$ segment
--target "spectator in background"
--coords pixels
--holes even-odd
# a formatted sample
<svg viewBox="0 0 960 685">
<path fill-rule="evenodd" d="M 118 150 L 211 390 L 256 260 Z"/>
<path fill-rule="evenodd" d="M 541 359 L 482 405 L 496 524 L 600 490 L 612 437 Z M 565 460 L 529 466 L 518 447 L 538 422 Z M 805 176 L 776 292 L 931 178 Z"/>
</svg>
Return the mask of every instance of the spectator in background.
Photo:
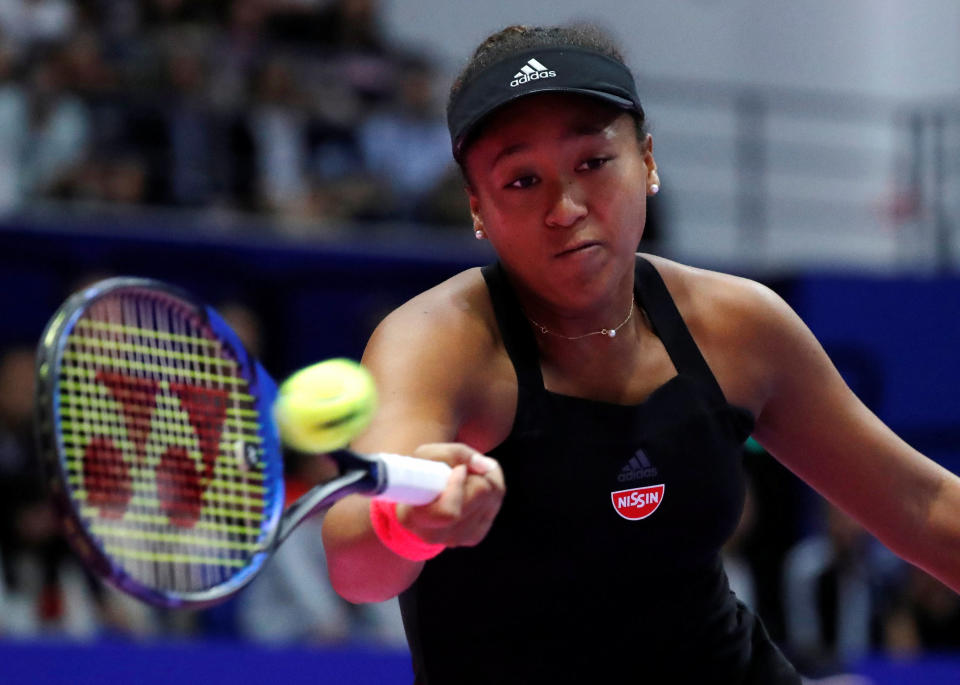
<svg viewBox="0 0 960 685">
<path fill-rule="evenodd" d="M 0 45 L 0 167 L 6 171 L 0 185 L 0 211 L 20 208 L 40 199 L 72 200 L 98 210 L 131 205 L 162 205 L 201 210 L 252 210 L 297 220 L 282 225 L 325 229 L 363 218 L 426 218 L 462 216 L 449 210 L 451 195 L 461 196 L 455 175 L 435 170 L 432 150 L 442 128 L 432 104 L 429 66 L 417 59 L 403 66 L 382 30 L 378 0 L 239 0 L 196 3 L 183 0 L 97 0 L 76 5 L 65 0 L 0 0 L 0 26 L 27 27 Z M 400 149 L 396 160 L 365 159 L 358 130 L 367 112 L 380 108 L 370 130 L 378 129 Z M 31 78 L 27 88 L 15 70 L 19 54 Z M 366 162 L 374 166 L 381 183 L 367 173 Z M 434 192 L 442 178 L 444 192 Z"/>
<path fill-rule="evenodd" d="M 145 156 L 130 144 L 128 129 L 134 125 L 129 122 L 130 94 L 124 93 L 119 70 L 105 58 L 105 48 L 100 34 L 88 27 L 74 34 L 60 50 L 64 78 L 89 111 L 91 136 L 86 157 L 81 163 L 81 168 L 72 176 L 71 183 L 61 189 L 61 196 L 98 208 L 119 205 L 127 206 L 145 204 L 148 199 L 148 167 Z"/>
<path fill-rule="evenodd" d="M 304 216 L 308 202 L 307 145 L 308 120 L 303 93 L 298 86 L 293 61 L 275 55 L 269 59 L 256 76 L 254 88 L 254 100 L 248 123 L 254 146 L 257 185 L 256 190 L 259 208 L 281 216 Z"/>
<path fill-rule="evenodd" d="M 780 646 L 786 642 L 783 578 L 784 558 L 808 531 L 800 512 L 805 510 L 809 493 L 806 486 L 753 439 L 749 437 L 744 447 L 744 469 L 750 489 L 749 494 L 755 514 L 748 535 L 737 544 L 742 553 L 749 561 L 752 574 L 757 611 L 763 616 L 772 637 Z M 648 212 L 655 203 L 651 201 L 648 205 Z"/>
<path fill-rule="evenodd" d="M 238 110 L 246 105 L 250 76 L 264 59 L 268 48 L 264 40 L 266 19 L 269 15 L 267 4 L 262 0 L 234 0 L 228 5 L 224 28 L 212 34 L 211 77 L 209 81 L 209 100 L 218 111 Z"/>
<path fill-rule="evenodd" d="M 138 13 L 141 24 L 146 28 L 167 27 L 174 25 L 187 25 L 210 24 L 216 21 L 218 8 L 221 3 L 217 2 L 189 0 L 132 0 L 138 7 Z"/>
<path fill-rule="evenodd" d="M 147 166 L 142 157 L 134 151 L 119 150 L 114 154 L 102 158 L 91 179 L 98 184 L 94 190 L 97 200 L 108 205 L 127 206 L 141 205 L 146 202 L 148 190 L 148 181 Z"/>
<path fill-rule="evenodd" d="M 745 604 L 755 611 L 757 607 L 756 587 L 750 562 L 744 550 L 744 541 L 750 534 L 753 528 L 755 520 L 755 499 L 754 490 L 751 481 L 747 478 L 743 511 L 734 533 L 728 540 L 721 552 L 721 559 L 727 576 L 731 591 Z"/>
<path fill-rule="evenodd" d="M 914 656 L 924 651 L 931 652 L 955 651 L 960 649 L 960 598 L 951 590 L 935 578 L 917 568 L 911 567 L 908 571 L 908 576 L 895 601 L 894 607 L 885 621 L 885 647 L 895 655 Z"/>
<path fill-rule="evenodd" d="M 25 201 L 61 195 L 75 182 L 76 174 L 86 157 L 91 131 L 89 115 L 83 103 L 65 89 L 61 59 L 56 52 L 48 52 L 29 63 L 25 87 L 16 81 L 17 62 L 9 43 L 4 40 L 0 48 L 0 78 L 4 84 L 0 88 L 0 167 L 4 172 L 0 187 L 0 209 L 8 211 L 18 209 Z"/>
<path fill-rule="evenodd" d="M 59 197 L 69 193 L 87 156 L 92 133 L 89 113 L 83 102 L 69 91 L 64 81 L 62 62 L 57 53 L 50 53 L 33 62 L 28 73 L 25 118 L 14 122 L 16 129 L 9 134 L 23 141 L 18 173 L 23 198 Z"/>
<path fill-rule="evenodd" d="M 381 30 L 379 0 L 333 0 L 326 9 L 320 11 L 311 43 L 311 47 L 320 49 L 324 57 L 337 72 L 343 83 L 369 108 L 385 102 L 393 95 L 398 74 L 394 50 Z"/>
<path fill-rule="evenodd" d="M 9 582 L 13 573 L 11 561 L 17 550 L 16 522 L 25 500 L 37 499 L 40 481 L 30 426 L 32 415 L 33 366 L 35 358 L 31 349 L 24 347 L 15 347 L 5 351 L 0 359 L 0 547 L 3 551 L 3 574 Z"/>
<path fill-rule="evenodd" d="M 52 45 L 61 42 L 69 36 L 75 27 L 77 18 L 75 3 L 69 0 L 0 0 L 0 30 L 14 42 L 18 52 L 25 53 L 36 48 Z"/>
<path fill-rule="evenodd" d="M 167 171 L 169 202 L 178 207 L 203 207 L 214 203 L 218 197 L 217 156 L 225 153 L 216 119 L 208 103 L 208 59 L 205 52 L 206 36 L 203 32 L 191 33 L 182 31 L 165 36 L 164 67 L 170 98 L 165 105 L 165 119 L 168 148 Z"/>
<path fill-rule="evenodd" d="M 825 531 L 800 541 L 787 555 L 784 565 L 784 585 L 788 651 L 801 670 L 813 674 L 833 671 L 880 646 L 882 618 L 885 608 L 882 603 L 883 593 L 903 565 L 880 545 L 853 519 L 832 505 L 825 503 Z"/>
<path fill-rule="evenodd" d="M 337 49 L 371 53 L 383 53 L 387 51 L 388 44 L 381 30 L 379 0 L 334 0 L 326 13 L 321 16 L 320 26 L 327 28 L 319 37 L 321 42 Z"/>
<path fill-rule="evenodd" d="M 384 204 L 391 207 L 392 218 L 416 219 L 421 206 L 451 168 L 449 134 L 436 102 L 435 89 L 438 78 L 427 59 L 408 57 L 401 67 L 396 101 L 392 106 L 370 116 L 361 126 L 358 134 L 366 169 L 379 180 L 385 191 Z"/>
<path fill-rule="evenodd" d="M 98 33 L 90 29 L 85 29 L 72 35 L 65 41 L 60 50 L 63 80 L 79 95 L 87 101 L 95 101 L 101 98 L 115 95 L 120 85 L 119 76 L 114 66 L 105 60 L 102 41 Z"/>
<path fill-rule="evenodd" d="M 35 354 L 31 348 L 16 347 L 7 350 L 0 359 L 0 547 L 7 590 L 2 625 L 7 632 L 19 635 L 35 635 L 46 631 L 78 636 L 92 635 L 96 629 L 96 615 L 86 578 L 76 563 L 70 562 L 51 507 L 45 496 L 39 460 L 33 447 L 32 420 Z"/>
<path fill-rule="evenodd" d="M 368 106 L 387 100 L 392 94 L 396 76 L 392 47 L 381 29 L 379 2 L 375 0 L 287 0 L 268 3 L 269 11 L 264 28 L 270 41 L 302 54 L 311 53 L 320 55 L 330 68 L 330 73 L 334 80 L 348 89 Z"/>
<path fill-rule="evenodd" d="M 71 36 L 59 50 L 62 79 L 81 100 L 89 111 L 92 132 L 91 143 L 95 149 L 110 141 L 117 135 L 122 123 L 122 110 L 126 103 L 122 93 L 120 75 L 114 65 L 108 62 L 105 57 L 103 41 L 98 33 L 90 29 L 84 29 Z"/>
<path fill-rule="evenodd" d="M 14 47 L 4 35 L 0 34 L 0 213 L 5 213 L 16 208 L 20 204 L 22 197 L 19 173 L 22 159 L 25 153 L 25 139 L 23 134 L 26 129 L 27 113 L 27 98 L 26 91 L 16 78 L 20 64 Z"/>
</svg>

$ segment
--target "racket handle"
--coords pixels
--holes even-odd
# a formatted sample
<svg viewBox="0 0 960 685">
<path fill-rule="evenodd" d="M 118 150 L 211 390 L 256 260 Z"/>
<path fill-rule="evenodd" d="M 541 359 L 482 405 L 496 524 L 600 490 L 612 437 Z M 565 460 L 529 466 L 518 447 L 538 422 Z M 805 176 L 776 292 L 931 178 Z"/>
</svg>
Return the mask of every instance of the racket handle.
<svg viewBox="0 0 960 685">
<path fill-rule="evenodd" d="M 371 455 L 380 460 L 385 477 L 383 489 L 374 498 L 416 505 L 426 504 L 434 500 L 445 488 L 451 469 L 448 465 L 442 462 L 386 453 Z"/>
</svg>

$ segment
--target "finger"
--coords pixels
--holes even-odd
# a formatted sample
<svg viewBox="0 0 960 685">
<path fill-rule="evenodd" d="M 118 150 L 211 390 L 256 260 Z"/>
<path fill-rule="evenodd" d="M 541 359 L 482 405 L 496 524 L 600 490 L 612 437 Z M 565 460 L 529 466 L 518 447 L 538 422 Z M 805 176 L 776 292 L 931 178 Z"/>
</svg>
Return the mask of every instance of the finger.
<svg viewBox="0 0 960 685">
<path fill-rule="evenodd" d="M 475 451 L 468 462 L 468 468 L 471 473 L 480 475 L 484 475 L 494 470 L 499 470 L 499 463 L 494 459 Z"/>
<path fill-rule="evenodd" d="M 494 516 L 499 509 L 506 492 L 505 479 L 501 468 L 497 465 L 482 475 L 470 474 L 465 485 L 464 509 L 461 518 L 466 518 L 481 510 L 492 507 Z"/>
<path fill-rule="evenodd" d="M 398 519 L 403 526 L 427 542 L 445 542 L 446 535 L 462 516 L 463 512 L 467 471 L 463 464 L 453 468 L 444 490 L 439 497 L 432 502 L 421 506 L 398 505 L 397 512 Z"/>
<path fill-rule="evenodd" d="M 469 464 L 474 454 L 478 454 L 475 449 L 461 443 L 429 443 L 420 446 L 412 453 L 414 457 L 444 462 L 453 467 L 461 465 Z"/>
<path fill-rule="evenodd" d="M 463 513 L 464 517 L 475 509 L 483 508 L 490 502 L 498 504 L 503 499 L 505 492 L 502 473 L 498 468 L 483 475 L 469 474 L 465 484 L 464 508 Z"/>
<path fill-rule="evenodd" d="M 429 510 L 431 518 L 439 520 L 440 525 L 448 525 L 459 518 L 462 514 L 468 475 L 466 467 L 462 464 L 454 466 L 442 495 L 424 510 Z"/>
<path fill-rule="evenodd" d="M 447 538 L 444 542 L 449 546 L 461 546 L 472 547 L 484 540 L 492 527 L 498 508 L 491 508 L 476 513 L 448 531 Z"/>
<path fill-rule="evenodd" d="M 459 519 L 450 530 L 447 543 L 456 546 L 474 546 L 486 537 L 502 505 L 504 490 L 496 483 L 483 476 L 472 475 L 468 477 L 462 514 Z"/>
</svg>

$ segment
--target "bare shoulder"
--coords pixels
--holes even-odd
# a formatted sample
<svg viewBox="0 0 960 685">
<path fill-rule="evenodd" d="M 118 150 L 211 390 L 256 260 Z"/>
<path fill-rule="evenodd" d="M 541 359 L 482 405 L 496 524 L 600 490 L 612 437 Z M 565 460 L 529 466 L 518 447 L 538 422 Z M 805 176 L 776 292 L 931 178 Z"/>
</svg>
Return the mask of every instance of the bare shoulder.
<svg viewBox="0 0 960 685">
<path fill-rule="evenodd" d="M 751 279 L 685 265 L 652 255 L 643 255 L 656 267 L 691 333 L 730 401 L 757 412 L 761 410 L 771 390 L 775 370 L 787 340 L 799 334 L 804 327 L 787 303 L 769 287 Z"/>
<path fill-rule="evenodd" d="M 462 440 L 482 450 L 503 431 L 491 426 L 491 407 L 504 405 L 503 397 L 508 397 L 512 368 L 504 352 L 488 292 L 479 267 L 461 273 L 411 299 L 389 314 L 373 332 L 362 361 L 374 373 L 380 394 L 380 408 L 371 429 L 365 437 L 374 449 L 411 449 L 424 442 Z M 378 436 L 389 433 L 383 440 Z"/>
<path fill-rule="evenodd" d="M 368 354 L 382 352 L 394 357 L 410 354 L 437 356 L 470 356 L 494 343 L 498 334 L 495 320 L 487 291 L 479 268 L 473 268 L 458 274 L 409 300 L 389 314 L 376 328 L 368 345 Z"/>
<path fill-rule="evenodd" d="M 764 321 L 766 317 L 789 308 L 783 300 L 767 286 L 751 279 L 690 266 L 652 255 L 642 255 L 654 265 L 664 280 L 678 308 L 689 326 L 698 324 L 713 326 L 724 323 L 741 325 Z"/>
</svg>

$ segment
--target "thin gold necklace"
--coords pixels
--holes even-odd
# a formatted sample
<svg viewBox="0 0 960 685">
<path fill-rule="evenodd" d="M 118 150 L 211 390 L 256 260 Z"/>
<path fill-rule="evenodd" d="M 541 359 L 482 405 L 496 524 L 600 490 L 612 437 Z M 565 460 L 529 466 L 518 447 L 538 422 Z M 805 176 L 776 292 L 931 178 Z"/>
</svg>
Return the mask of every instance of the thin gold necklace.
<svg viewBox="0 0 960 685">
<path fill-rule="evenodd" d="M 630 310 L 627 316 L 620 324 L 613 328 L 606 328 L 576 336 L 567 336 L 550 330 L 527 315 L 528 320 L 543 334 L 553 335 L 568 340 L 577 340 L 596 335 L 603 335 L 611 338 L 615 337 L 618 331 L 629 322 L 633 315 L 635 308 L 635 300 L 631 298 Z"/>
</svg>

